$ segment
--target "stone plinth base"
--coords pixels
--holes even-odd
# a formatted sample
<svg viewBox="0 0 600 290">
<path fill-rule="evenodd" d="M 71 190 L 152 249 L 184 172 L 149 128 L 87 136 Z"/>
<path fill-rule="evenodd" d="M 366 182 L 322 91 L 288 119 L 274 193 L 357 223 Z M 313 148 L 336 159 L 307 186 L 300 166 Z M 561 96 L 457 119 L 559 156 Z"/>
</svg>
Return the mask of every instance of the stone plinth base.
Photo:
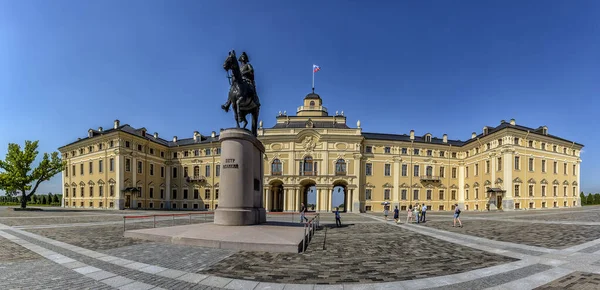
<svg viewBox="0 0 600 290">
<path fill-rule="evenodd" d="M 220 225 L 237 226 L 258 224 L 266 222 L 266 212 L 264 208 L 262 195 L 263 191 L 263 158 L 265 150 L 261 142 L 246 129 L 233 128 L 221 131 L 219 138 L 221 145 L 221 166 L 220 187 L 219 206 L 215 212 L 214 223 Z"/>
<path fill-rule="evenodd" d="M 302 248 L 302 243 L 304 235 L 304 229 L 302 224 L 284 223 L 279 223 L 271 222 L 259 225 L 247 226 L 225 226 L 212 223 L 186 225 L 169 227 L 134 230 L 125 231 L 124 236 L 127 237 L 176 244 L 216 248 L 241 250 L 250 251 L 283 252 L 298 253 Z"/>
<path fill-rule="evenodd" d="M 503 200 L 502 201 L 502 209 L 505 210 L 514 210 L 514 200 L 510 199 L 505 199 Z"/>
</svg>

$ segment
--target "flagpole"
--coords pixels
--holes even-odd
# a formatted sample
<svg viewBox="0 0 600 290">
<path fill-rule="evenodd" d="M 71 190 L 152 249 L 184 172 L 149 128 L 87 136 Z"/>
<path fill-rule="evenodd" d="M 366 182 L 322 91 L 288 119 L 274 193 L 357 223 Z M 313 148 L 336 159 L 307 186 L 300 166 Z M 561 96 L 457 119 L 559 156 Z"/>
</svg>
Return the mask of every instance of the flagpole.
<svg viewBox="0 0 600 290">
<path fill-rule="evenodd" d="M 313 67 L 312 72 L 313 70 L 312 77 L 312 92 L 314 93 L 315 86 L 314 85 L 314 79 L 315 69 L 313 64 Z"/>
</svg>

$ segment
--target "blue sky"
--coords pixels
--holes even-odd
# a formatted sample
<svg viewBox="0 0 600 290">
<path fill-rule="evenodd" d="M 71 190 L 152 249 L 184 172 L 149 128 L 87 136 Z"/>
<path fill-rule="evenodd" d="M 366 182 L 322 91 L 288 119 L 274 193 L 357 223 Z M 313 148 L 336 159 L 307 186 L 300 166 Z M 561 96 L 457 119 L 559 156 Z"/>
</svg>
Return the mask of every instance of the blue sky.
<svg viewBox="0 0 600 290">
<path fill-rule="evenodd" d="M 88 128 L 111 127 L 114 119 L 155 132 L 166 138 L 190 138 L 195 130 L 205 134 L 232 126 L 232 116 L 221 111 L 219 106 L 225 101 L 228 87 L 222 65 L 229 50 L 247 51 L 256 71 L 256 80 L 262 103 L 261 118 L 266 126 L 273 126 L 278 111 L 294 112 L 310 89 L 313 63 L 322 66 L 316 77 L 316 88 L 330 112 L 343 110 L 352 126 L 359 120 L 366 132 L 407 133 L 413 128 L 419 136 L 428 132 L 436 136 L 446 133 L 452 139 L 468 139 L 473 131 L 480 132 L 485 125 L 495 126 L 503 119 L 515 118 L 517 123 L 530 127 L 549 126 L 549 133 L 584 144 L 581 185 L 585 192 L 600 192 L 599 137 L 597 132 L 600 84 L 600 1 L 376 1 L 288 1 L 157 1 L 128 1 L 0 0 L 0 154 L 4 155 L 9 142 L 23 143 L 27 139 L 40 140 L 40 152 L 48 152 L 84 136 Z M 60 179 L 56 178 L 40 187 L 41 192 L 60 191 Z"/>
</svg>

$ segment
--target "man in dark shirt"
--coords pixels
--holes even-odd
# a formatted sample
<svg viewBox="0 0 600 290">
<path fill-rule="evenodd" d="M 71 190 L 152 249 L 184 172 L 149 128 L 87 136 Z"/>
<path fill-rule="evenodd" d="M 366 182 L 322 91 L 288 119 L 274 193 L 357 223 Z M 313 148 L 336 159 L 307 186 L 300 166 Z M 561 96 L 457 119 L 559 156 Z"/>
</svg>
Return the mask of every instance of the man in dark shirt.
<svg viewBox="0 0 600 290">
<path fill-rule="evenodd" d="M 304 204 L 305 203 L 301 203 L 301 209 L 300 211 L 301 215 L 300 220 L 301 218 L 301 223 L 305 221 L 308 222 L 308 220 L 305 216 L 306 208 Z"/>
<path fill-rule="evenodd" d="M 334 214 L 335 212 L 336 225 L 337 227 L 341 227 L 342 226 L 341 221 L 340 212 L 339 214 L 339 209 L 337 206 L 335 210 Z"/>
</svg>

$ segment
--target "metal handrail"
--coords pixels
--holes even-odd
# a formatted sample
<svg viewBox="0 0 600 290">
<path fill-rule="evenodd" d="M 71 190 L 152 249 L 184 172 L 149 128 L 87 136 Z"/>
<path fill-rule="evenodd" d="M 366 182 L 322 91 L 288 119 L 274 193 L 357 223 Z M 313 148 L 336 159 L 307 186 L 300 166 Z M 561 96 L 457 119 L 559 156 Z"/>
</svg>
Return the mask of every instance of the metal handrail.
<svg viewBox="0 0 600 290">
<path fill-rule="evenodd" d="M 156 217 L 172 217 L 172 220 L 174 224 L 175 216 L 188 216 L 189 218 L 189 224 L 191 224 L 192 219 L 192 215 L 205 215 L 214 214 L 214 212 L 197 212 L 195 213 L 188 213 L 166 214 L 161 214 L 147 215 L 127 216 L 123 216 L 123 230 L 125 233 L 126 229 L 126 220 L 129 219 L 153 218 L 153 228 L 156 228 Z"/>
<path fill-rule="evenodd" d="M 304 253 L 305 252 L 308 245 L 312 239 L 317 228 L 319 228 L 320 220 L 320 214 L 317 213 L 314 217 L 311 218 L 308 222 L 304 223 L 304 226 L 303 230 L 304 232 L 302 244 L 302 253 Z"/>
</svg>

